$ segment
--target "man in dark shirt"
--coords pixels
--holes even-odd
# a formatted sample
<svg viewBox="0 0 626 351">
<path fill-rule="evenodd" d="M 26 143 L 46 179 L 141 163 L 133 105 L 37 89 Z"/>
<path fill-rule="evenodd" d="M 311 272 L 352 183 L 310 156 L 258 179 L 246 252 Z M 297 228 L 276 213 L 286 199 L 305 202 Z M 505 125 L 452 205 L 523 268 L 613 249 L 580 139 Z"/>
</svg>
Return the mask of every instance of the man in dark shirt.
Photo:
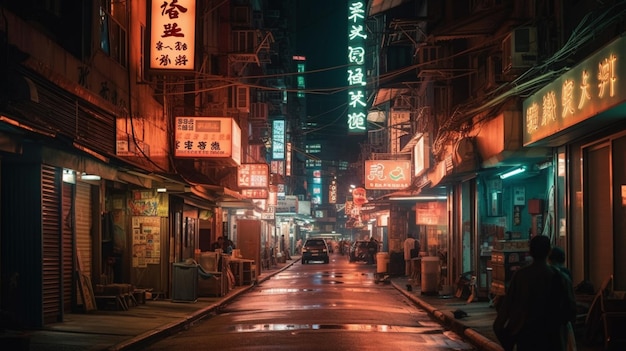
<svg viewBox="0 0 626 351">
<path fill-rule="evenodd" d="M 568 322 L 574 320 L 576 316 L 576 306 L 573 289 L 566 277 L 546 261 L 551 248 L 549 237 L 540 235 L 532 238 L 530 242 L 530 254 L 533 258 L 533 262 L 529 265 L 519 269 L 514 273 L 501 305 L 499 306 L 496 318 L 493 325 L 495 333 L 506 351 L 513 350 L 516 344 L 518 351 L 557 351 L 566 350 L 567 343 L 564 337 Z"/>
</svg>

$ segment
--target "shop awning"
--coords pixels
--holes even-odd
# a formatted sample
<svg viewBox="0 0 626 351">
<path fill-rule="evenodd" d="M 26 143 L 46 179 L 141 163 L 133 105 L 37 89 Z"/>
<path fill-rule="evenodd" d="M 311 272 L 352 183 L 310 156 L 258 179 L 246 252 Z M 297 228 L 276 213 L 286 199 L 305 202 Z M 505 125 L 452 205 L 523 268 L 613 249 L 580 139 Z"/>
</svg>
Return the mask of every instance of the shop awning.
<svg viewBox="0 0 626 351">
<path fill-rule="evenodd" d="M 409 1 L 407 0 L 371 0 L 368 13 L 369 16 L 377 15 L 376 14 L 387 11 L 404 3 Z"/>
<path fill-rule="evenodd" d="M 409 88 L 399 88 L 396 87 L 392 88 L 380 88 L 376 93 L 374 100 L 372 104 L 373 107 L 380 105 L 389 101 L 393 99 L 398 95 L 405 94 L 409 92 Z"/>
<path fill-rule="evenodd" d="M 219 207 L 228 208 L 257 209 L 251 199 L 247 199 L 237 191 L 221 185 L 211 178 L 204 174 L 194 169 L 179 167 L 177 176 L 184 182 L 189 185 L 189 189 L 192 194 L 203 199 L 209 200 Z"/>
</svg>

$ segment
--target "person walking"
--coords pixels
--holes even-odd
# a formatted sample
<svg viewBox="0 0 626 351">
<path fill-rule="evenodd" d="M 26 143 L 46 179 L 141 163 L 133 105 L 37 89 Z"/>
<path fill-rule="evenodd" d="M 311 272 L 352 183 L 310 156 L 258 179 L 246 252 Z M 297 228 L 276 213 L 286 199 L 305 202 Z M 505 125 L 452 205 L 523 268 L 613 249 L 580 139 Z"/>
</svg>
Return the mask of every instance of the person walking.
<svg viewBox="0 0 626 351">
<path fill-rule="evenodd" d="M 412 263 L 411 250 L 415 250 L 416 244 L 416 240 L 413 235 L 413 233 L 408 233 L 406 238 L 403 244 L 404 253 L 405 269 L 405 274 L 408 278 L 412 276 Z"/>
<path fill-rule="evenodd" d="M 375 263 L 375 259 L 378 249 L 378 241 L 372 236 L 369 241 L 367 245 L 367 249 L 368 253 L 367 260 L 368 264 L 373 264 Z"/>
<path fill-rule="evenodd" d="M 556 246 L 552 248 L 552 249 L 548 257 L 548 262 L 562 274 L 564 275 L 567 280 L 568 284 L 573 288 L 572 275 L 570 271 L 565 265 L 565 254 L 564 250 Z M 575 335 L 572 322 L 568 322 L 562 336 L 566 343 L 567 347 L 567 351 L 577 351 Z"/>
<path fill-rule="evenodd" d="M 530 242 L 530 254 L 532 258 L 532 263 L 516 271 L 513 275 L 509 286 L 502 301 L 497 307 L 497 314 L 493 324 L 493 330 L 505 351 L 512 351 L 517 345 L 517 351 L 566 351 L 567 343 L 563 337 L 567 323 L 575 320 L 576 314 L 576 306 L 573 289 L 563 274 L 549 264 L 547 259 L 551 249 L 550 240 L 547 236 L 539 235 L 532 238 Z"/>
</svg>

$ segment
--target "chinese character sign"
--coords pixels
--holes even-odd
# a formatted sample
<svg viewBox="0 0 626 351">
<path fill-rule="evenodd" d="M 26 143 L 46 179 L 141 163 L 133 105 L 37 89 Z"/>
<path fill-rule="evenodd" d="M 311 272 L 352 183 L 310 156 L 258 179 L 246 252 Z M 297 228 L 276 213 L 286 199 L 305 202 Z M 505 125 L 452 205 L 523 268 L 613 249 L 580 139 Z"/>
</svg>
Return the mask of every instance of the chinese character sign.
<svg viewBox="0 0 626 351">
<path fill-rule="evenodd" d="M 347 53 L 348 63 L 346 76 L 348 87 L 348 132 L 354 134 L 361 134 L 366 132 L 366 105 L 366 93 L 365 89 L 366 85 L 365 50 L 365 40 L 367 36 L 365 22 L 366 8 L 365 1 L 348 0 L 348 48 Z"/>
<path fill-rule="evenodd" d="M 525 146 L 560 132 L 578 123 L 597 116 L 610 109 L 626 101 L 626 63 L 625 58 L 622 54 L 626 52 L 626 38 L 621 37 L 577 65 L 524 101 L 523 109 L 524 117 L 523 133 Z"/>
<path fill-rule="evenodd" d="M 238 167 L 238 186 L 242 188 L 266 188 L 269 184 L 269 171 L 267 163 L 260 163 L 258 164 L 243 164 Z"/>
<path fill-rule="evenodd" d="M 275 160 L 283 160 L 285 157 L 285 120 L 274 120 L 272 127 L 272 158 Z"/>
<path fill-rule="evenodd" d="M 149 52 L 148 56 L 150 69 L 163 70 L 188 71 L 194 70 L 195 66 L 194 55 L 195 57 L 196 4 L 196 0 L 164 0 L 162 1 L 152 0 L 150 6 L 150 30 Z"/>
<path fill-rule="evenodd" d="M 175 142 L 175 157 L 182 157 L 209 158 L 231 158 L 235 163 L 240 164 L 241 154 L 241 132 L 239 127 L 235 121 L 229 117 L 176 117 Z"/>
<path fill-rule="evenodd" d="M 329 201 L 327 201 L 331 204 L 336 204 L 337 200 L 337 184 L 335 180 L 332 180 L 329 187 L 329 193 L 328 197 Z"/>
<path fill-rule="evenodd" d="M 398 190 L 406 188 L 411 184 L 411 160 L 365 160 L 365 189 L 390 190 Z"/>
</svg>

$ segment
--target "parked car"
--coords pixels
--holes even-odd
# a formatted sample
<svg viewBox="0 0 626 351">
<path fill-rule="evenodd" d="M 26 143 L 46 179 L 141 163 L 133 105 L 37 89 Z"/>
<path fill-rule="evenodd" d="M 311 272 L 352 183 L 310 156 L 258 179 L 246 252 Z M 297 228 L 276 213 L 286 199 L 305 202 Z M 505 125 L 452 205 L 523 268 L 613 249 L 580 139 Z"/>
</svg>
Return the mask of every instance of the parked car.
<svg viewBox="0 0 626 351">
<path fill-rule="evenodd" d="M 365 240 L 357 240 L 350 246 L 349 259 L 350 262 L 355 262 L 359 261 L 366 262 L 368 261 L 368 245 L 369 241 Z"/>
<path fill-rule="evenodd" d="M 329 251 L 326 242 L 323 238 L 308 238 L 302 248 L 301 259 L 302 264 L 306 264 L 310 261 L 321 261 L 327 264 L 329 263 Z"/>
</svg>

